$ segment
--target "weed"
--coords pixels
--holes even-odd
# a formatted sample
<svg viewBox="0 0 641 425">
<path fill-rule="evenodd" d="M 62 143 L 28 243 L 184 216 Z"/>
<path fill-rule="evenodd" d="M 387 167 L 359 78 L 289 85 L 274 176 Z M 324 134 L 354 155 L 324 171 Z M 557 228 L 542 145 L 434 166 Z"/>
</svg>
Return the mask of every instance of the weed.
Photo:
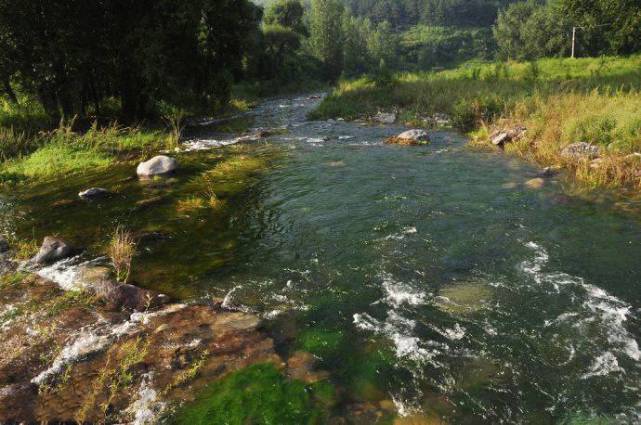
<svg viewBox="0 0 641 425">
<path fill-rule="evenodd" d="M 132 234 L 119 225 L 115 230 L 109 243 L 107 249 L 107 254 L 111 259 L 116 273 L 116 277 L 119 282 L 126 283 L 128 282 L 130 276 L 132 263 L 136 250 L 136 244 Z"/>
</svg>

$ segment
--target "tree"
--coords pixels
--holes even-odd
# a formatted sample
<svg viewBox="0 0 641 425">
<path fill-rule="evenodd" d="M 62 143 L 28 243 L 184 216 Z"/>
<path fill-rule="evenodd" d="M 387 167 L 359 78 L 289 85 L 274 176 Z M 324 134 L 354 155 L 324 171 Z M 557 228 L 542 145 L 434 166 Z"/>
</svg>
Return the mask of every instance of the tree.
<svg viewBox="0 0 641 425">
<path fill-rule="evenodd" d="M 0 50 L 0 73 L 18 80 L 22 89 L 36 97 L 50 116 L 82 114 L 90 102 L 98 109 L 102 100 L 111 96 L 119 97 L 123 119 L 132 120 L 144 117 L 156 101 L 163 100 L 178 103 L 193 103 L 205 107 L 217 106 L 228 98 L 232 75 L 240 67 L 243 54 L 257 30 L 260 14 L 259 9 L 245 0 L 196 0 L 188 2 L 177 0 L 105 0 L 98 2 L 82 0 L 20 0 L 0 0 L 0 44 L 10 48 Z"/>
<path fill-rule="evenodd" d="M 278 25 L 295 31 L 302 35 L 308 36 L 308 31 L 303 21 L 304 12 L 304 8 L 299 0 L 279 0 L 276 2 L 271 4 L 267 10 L 264 17 L 264 23 L 267 25 Z"/>
<path fill-rule="evenodd" d="M 327 78 L 334 80 L 341 74 L 343 67 L 343 36 L 341 24 L 344 11 L 344 7 L 339 0 L 312 0 L 310 14 L 310 46 L 313 53 L 324 65 Z"/>
</svg>

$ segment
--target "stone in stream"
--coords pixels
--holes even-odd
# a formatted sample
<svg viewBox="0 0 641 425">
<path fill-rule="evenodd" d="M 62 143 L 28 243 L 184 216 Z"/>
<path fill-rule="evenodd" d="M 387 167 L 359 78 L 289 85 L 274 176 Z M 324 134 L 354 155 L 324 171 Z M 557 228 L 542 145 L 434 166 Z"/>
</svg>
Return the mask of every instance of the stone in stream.
<svg viewBox="0 0 641 425">
<path fill-rule="evenodd" d="M 550 178 L 554 177 L 559 174 L 560 170 L 561 171 L 562 167 L 558 165 L 554 165 L 556 166 L 550 166 L 546 167 L 538 173 L 536 177 L 541 178 Z"/>
<path fill-rule="evenodd" d="M 413 130 L 408 130 L 402 133 L 397 136 L 391 137 L 386 140 L 386 144 L 411 145 L 417 145 L 426 144 L 430 141 L 428 133 L 426 131 L 418 129 L 411 129 Z"/>
<path fill-rule="evenodd" d="M 599 157 L 601 152 L 599 147 L 585 142 L 579 142 L 568 145 L 561 150 L 561 156 L 566 159 L 573 160 L 590 159 L 594 159 Z"/>
<path fill-rule="evenodd" d="M 525 182 L 525 186 L 530 189 L 540 189 L 545 185 L 545 181 L 544 179 L 539 177 L 540 178 L 534 178 L 529 180 Z"/>
<path fill-rule="evenodd" d="M 109 191 L 103 188 L 97 187 L 93 187 L 83 191 L 81 191 L 78 195 L 81 199 L 90 200 L 107 197 L 110 193 Z"/>
<path fill-rule="evenodd" d="M 39 251 L 29 262 L 36 265 L 45 265 L 70 257 L 74 250 L 63 240 L 52 236 L 46 236 L 44 239 Z"/>
<path fill-rule="evenodd" d="M 150 177 L 169 174 L 175 171 L 178 165 L 176 159 L 164 155 L 160 155 L 154 157 L 147 161 L 140 163 L 137 168 L 137 175 L 141 177 Z"/>
</svg>

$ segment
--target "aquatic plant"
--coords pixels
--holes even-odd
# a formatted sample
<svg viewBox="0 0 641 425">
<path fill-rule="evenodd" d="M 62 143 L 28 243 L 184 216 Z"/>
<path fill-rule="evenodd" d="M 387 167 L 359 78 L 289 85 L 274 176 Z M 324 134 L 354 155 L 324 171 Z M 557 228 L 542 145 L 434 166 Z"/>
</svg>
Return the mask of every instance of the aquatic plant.
<svg viewBox="0 0 641 425">
<path fill-rule="evenodd" d="M 126 283 L 128 282 L 130 276 L 133 258 L 136 251 L 136 244 L 132 233 L 121 226 L 117 226 L 109 242 L 107 249 L 107 253 L 111 260 L 116 273 L 116 278 L 119 282 Z"/>
<path fill-rule="evenodd" d="M 328 415 L 335 402 L 335 394 L 332 386 L 325 382 L 307 386 L 303 382 L 286 379 L 273 364 L 257 364 L 231 374 L 222 380 L 211 384 L 198 396 L 196 401 L 181 407 L 168 422 L 178 425 L 212 425 L 217 424 L 240 425 L 250 424 L 259 425 L 297 425 L 325 423 Z"/>
</svg>

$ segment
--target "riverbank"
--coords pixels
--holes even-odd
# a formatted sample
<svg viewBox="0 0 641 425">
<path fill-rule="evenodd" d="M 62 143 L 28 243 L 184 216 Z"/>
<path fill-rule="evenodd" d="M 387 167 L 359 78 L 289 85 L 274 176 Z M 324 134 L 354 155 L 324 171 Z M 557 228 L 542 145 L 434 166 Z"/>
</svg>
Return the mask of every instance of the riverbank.
<svg viewBox="0 0 641 425">
<path fill-rule="evenodd" d="M 627 58 L 607 57 L 595 59 L 548 59 L 530 63 L 468 64 L 456 69 L 433 73 L 399 74 L 391 85 L 380 87 L 366 78 L 341 83 L 310 116 L 314 118 L 335 118 L 356 119 L 373 115 L 380 111 L 395 112 L 399 121 L 415 126 L 432 126 L 434 114 L 446 114 L 451 118 L 450 124 L 460 130 L 470 133 L 475 147 L 504 147 L 505 151 L 534 161 L 543 167 L 561 166 L 578 181 L 590 187 L 614 187 L 635 194 L 641 187 L 641 134 L 639 116 L 641 112 L 641 55 Z M 597 147 L 599 155 L 562 155 L 566 146 L 581 142 Z M 496 143 L 492 136 L 517 128 L 525 128 L 518 140 Z"/>
</svg>

